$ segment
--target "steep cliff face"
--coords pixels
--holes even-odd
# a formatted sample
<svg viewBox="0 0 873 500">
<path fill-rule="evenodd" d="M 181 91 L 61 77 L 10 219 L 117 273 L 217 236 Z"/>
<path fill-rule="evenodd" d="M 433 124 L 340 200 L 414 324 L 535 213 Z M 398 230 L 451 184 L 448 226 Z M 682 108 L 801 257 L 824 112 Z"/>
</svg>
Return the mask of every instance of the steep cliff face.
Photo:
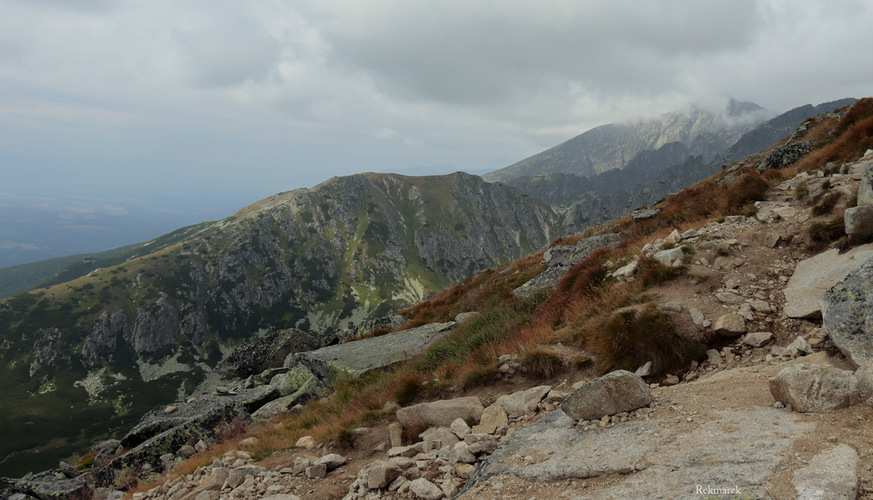
<svg viewBox="0 0 873 500">
<path fill-rule="evenodd" d="M 84 418 L 133 417 L 157 400 L 189 391 L 209 373 L 229 347 L 263 330 L 298 328 L 326 342 L 363 321 L 401 309 L 452 282 L 537 249 L 558 235 L 558 217 L 548 206 L 506 186 L 487 183 L 477 177 L 459 173 L 446 176 L 410 177 L 388 174 L 364 174 L 332 179 L 311 189 L 281 193 L 246 207 L 229 218 L 188 228 L 167 241 L 140 247 L 123 262 L 77 279 L 0 301 L 0 382 L 14 384 L 13 405 L 0 409 L 0 422 L 24 430 L 28 408 L 41 415 L 46 426 L 56 419 L 44 406 L 56 405 L 59 397 L 76 401 L 69 413 Z M 141 255 L 143 247 L 157 250 Z M 90 373 L 95 383 L 84 384 Z"/>
</svg>

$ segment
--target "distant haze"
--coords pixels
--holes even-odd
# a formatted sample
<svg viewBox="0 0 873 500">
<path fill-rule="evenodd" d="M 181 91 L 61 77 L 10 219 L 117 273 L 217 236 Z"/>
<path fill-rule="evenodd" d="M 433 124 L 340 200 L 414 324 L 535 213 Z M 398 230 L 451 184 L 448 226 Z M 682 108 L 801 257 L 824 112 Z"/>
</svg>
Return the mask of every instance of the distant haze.
<svg viewBox="0 0 873 500">
<path fill-rule="evenodd" d="M 31 199 L 52 198 L 51 213 L 71 213 L 86 227 L 89 215 L 130 220 L 107 230 L 120 237 L 88 240 L 97 251 L 111 242 L 147 239 L 150 227 L 190 223 L 227 215 L 248 203 L 280 191 L 316 184 L 332 176 L 366 171 L 432 174 L 460 170 L 481 173 L 509 165 L 602 124 L 688 109 L 692 104 L 720 108 L 732 97 L 778 112 L 800 105 L 871 94 L 873 70 L 861 51 L 873 45 L 873 2 L 631 0 L 525 2 L 506 0 L 244 2 L 231 0 L 147 1 L 77 0 L 0 0 L 0 247 L 40 245 L 24 228 L 38 232 L 65 219 L 26 226 L 19 217 Z M 88 204 L 89 213 L 65 212 L 57 207 Z M 77 240 L 106 232 L 92 229 L 69 236 Z M 152 217 L 158 213 L 177 213 L 179 218 Z"/>
</svg>

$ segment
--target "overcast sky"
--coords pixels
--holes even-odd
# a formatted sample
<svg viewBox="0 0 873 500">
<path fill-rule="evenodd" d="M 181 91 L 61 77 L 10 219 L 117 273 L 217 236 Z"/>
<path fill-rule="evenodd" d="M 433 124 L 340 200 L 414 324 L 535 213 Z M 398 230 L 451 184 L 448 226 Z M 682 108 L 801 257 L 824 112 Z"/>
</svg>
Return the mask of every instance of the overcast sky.
<svg viewBox="0 0 873 500">
<path fill-rule="evenodd" d="M 190 197 L 234 206 L 281 191 L 315 184 L 332 176 L 367 171 L 493 170 L 508 165 L 601 124 L 680 109 L 691 103 L 713 104 L 734 96 L 779 112 L 804 104 L 872 94 L 873 1 L 668 1 L 356 0 L 340 1 L 234 0 L 0 0 L 0 193 L 7 197 L 75 194 L 104 202 L 113 210 L 125 210 L 124 198 Z"/>
</svg>

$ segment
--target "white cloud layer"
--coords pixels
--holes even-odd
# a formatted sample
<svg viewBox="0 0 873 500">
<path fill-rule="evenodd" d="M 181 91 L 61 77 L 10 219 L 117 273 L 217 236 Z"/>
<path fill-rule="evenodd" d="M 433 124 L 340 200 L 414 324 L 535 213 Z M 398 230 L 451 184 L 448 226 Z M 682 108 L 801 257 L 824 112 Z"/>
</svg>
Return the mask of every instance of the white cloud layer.
<svg viewBox="0 0 873 500">
<path fill-rule="evenodd" d="M 141 193 L 174 189 L 181 191 L 249 192 L 255 197 L 318 182 L 332 175 L 446 164 L 461 169 L 493 169 L 503 167 L 600 124 L 680 109 L 693 103 L 706 105 L 722 103 L 729 97 L 753 101 L 778 113 L 803 104 L 872 94 L 873 66 L 865 62 L 866 49 L 873 46 L 873 3 L 765 0 L 545 1 L 489 0 L 361 1 L 125 0 L 0 0 L 0 158 L 11 189 L 34 195 L 46 188 Z"/>
</svg>

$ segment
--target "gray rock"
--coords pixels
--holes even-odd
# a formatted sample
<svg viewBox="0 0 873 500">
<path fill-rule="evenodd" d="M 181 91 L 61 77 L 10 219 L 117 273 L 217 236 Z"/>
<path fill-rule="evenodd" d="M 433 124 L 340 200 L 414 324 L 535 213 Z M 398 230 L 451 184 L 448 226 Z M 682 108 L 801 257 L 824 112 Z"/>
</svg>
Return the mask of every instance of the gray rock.
<svg viewBox="0 0 873 500">
<path fill-rule="evenodd" d="M 784 313 L 790 318 L 814 318 L 821 317 L 822 311 L 821 299 L 823 294 L 852 272 L 857 269 L 865 262 L 873 258 L 873 243 L 854 248 L 841 256 L 838 249 L 832 249 L 798 263 L 784 290 L 785 299 Z"/>
<path fill-rule="evenodd" d="M 868 164 L 864 169 L 863 175 L 857 193 L 857 206 L 864 206 L 873 204 L 873 164 Z"/>
<path fill-rule="evenodd" d="M 728 337 L 736 337 L 746 332 L 745 319 L 740 315 L 736 313 L 729 313 L 718 318 L 712 328 L 720 335 Z"/>
<path fill-rule="evenodd" d="M 858 367 L 873 357 L 873 291 L 873 260 L 868 260 L 825 293 L 822 298 L 823 324 L 835 346 Z"/>
<path fill-rule="evenodd" d="M 643 366 L 638 367 L 634 374 L 640 377 L 647 377 L 651 375 L 652 361 L 648 361 L 642 365 Z"/>
<path fill-rule="evenodd" d="M 493 434 L 499 429 L 508 426 L 508 418 L 505 411 L 501 405 L 493 404 L 484 409 L 479 424 L 473 426 L 472 433 Z"/>
<path fill-rule="evenodd" d="M 654 254 L 652 257 L 655 260 L 665 267 L 671 267 L 676 260 L 683 257 L 684 253 L 681 247 L 671 248 L 673 249 L 662 250 Z"/>
<path fill-rule="evenodd" d="M 858 388 L 861 401 L 869 405 L 873 405 L 873 358 L 867 361 L 856 370 L 855 375 L 858 382 Z"/>
<path fill-rule="evenodd" d="M 721 302 L 727 304 L 733 305 L 737 305 L 741 304 L 745 302 L 745 298 L 744 298 L 738 294 L 731 292 L 718 292 L 715 297 Z"/>
<path fill-rule="evenodd" d="M 730 216 L 726 216 L 724 222 L 727 224 L 740 224 L 745 222 L 746 221 L 746 217 L 741 215 L 732 215 Z"/>
<path fill-rule="evenodd" d="M 189 458 L 196 454 L 196 451 L 193 446 L 186 444 L 178 449 L 175 453 L 175 455 L 185 459 Z"/>
<path fill-rule="evenodd" d="M 710 349 L 705 352 L 708 358 L 708 362 L 712 365 L 717 365 L 722 362 L 722 358 L 720 353 L 714 349 Z"/>
<path fill-rule="evenodd" d="M 59 471 L 47 471 L 36 474 L 26 476 L 22 479 L 13 480 L 12 487 L 14 491 L 44 500 L 90 498 L 91 491 L 83 477 L 69 478 Z"/>
<path fill-rule="evenodd" d="M 320 464 L 318 465 L 313 465 L 306 468 L 305 473 L 306 477 L 310 479 L 317 479 L 324 478 L 327 474 L 327 464 Z"/>
<path fill-rule="evenodd" d="M 620 242 L 622 236 L 617 233 L 609 233 L 581 239 L 574 245 L 567 245 L 551 247 L 544 253 L 544 262 L 549 266 L 547 270 L 527 282 L 512 292 L 515 296 L 526 297 L 540 290 L 554 289 L 558 282 L 572 266 L 584 259 L 600 248 L 606 248 L 614 246 Z"/>
<path fill-rule="evenodd" d="M 657 216 L 661 211 L 657 209 L 640 209 L 638 210 L 634 210 L 631 214 L 632 220 L 635 222 L 640 222 L 646 220 L 651 219 Z"/>
<path fill-rule="evenodd" d="M 404 428 L 429 427 L 449 427 L 456 418 L 469 419 L 478 423 L 485 409 L 478 397 L 470 396 L 454 399 L 418 404 L 398 410 L 396 414 L 398 420 Z"/>
<path fill-rule="evenodd" d="M 873 234 L 873 205 L 863 205 L 858 207 L 847 208 L 844 213 L 844 219 L 845 233 L 850 236 L 863 237 Z"/>
<path fill-rule="evenodd" d="M 552 386 L 539 386 L 524 391 L 520 391 L 510 394 L 504 395 L 498 398 L 495 403 L 503 408 L 509 418 L 516 418 L 525 415 L 533 414 L 535 411 L 539 402 L 550 392 Z"/>
<path fill-rule="evenodd" d="M 691 308 L 690 312 L 692 319 L 695 325 L 700 326 L 704 326 L 705 317 L 701 310 L 696 308 Z"/>
<path fill-rule="evenodd" d="M 314 464 L 315 466 L 323 464 L 327 466 L 327 470 L 330 471 L 335 469 L 346 464 L 348 459 L 338 454 L 328 454 L 318 459 Z"/>
<path fill-rule="evenodd" d="M 681 303 L 677 302 L 666 302 L 658 305 L 658 309 L 663 311 L 670 312 L 681 312 L 683 308 Z"/>
<path fill-rule="evenodd" d="M 462 419 L 458 418 L 453 421 L 450 428 L 460 439 L 464 439 L 467 436 L 471 434 L 471 429 L 469 425 Z"/>
<path fill-rule="evenodd" d="M 387 487 L 395 479 L 400 476 L 402 470 L 398 466 L 388 461 L 382 460 L 376 460 L 362 468 L 358 473 L 358 478 L 365 481 L 368 489 L 378 489 Z"/>
<path fill-rule="evenodd" d="M 393 422 L 388 425 L 390 444 L 391 447 L 398 447 L 402 446 L 402 427 L 398 422 Z"/>
<path fill-rule="evenodd" d="M 441 489 L 433 483 L 424 478 L 419 478 L 414 480 L 410 483 L 409 490 L 414 494 L 416 498 L 424 500 L 437 500 L 443 497 L 443 493 Z"/>
<path fill-rule="evenodd" d="M 339 376 L 359 376 L 371 370 L 385 367 L 420 354 L 434 340 L 445 335 L 455 325 L 454 321 L 446 323 L 435 323 L 411 329 L 326 347 L 308 352 L 293 354 L 285 361 L 286 367 L 302 363 L 322 380 L 333 380 Z"/>
<path fill-rule="evenodd" d="M 798 498 L 805 499 L 852 500 L 857 499 L 859 482 L 857 471 L 859 456 L 856 450 L 845 444 L 843 444 L 815 455 L 806 466 L 796 470 L 793 475 L 792 482 L 798 493 Z"/>
<path fill-rule="evenodd" d="M 752 347 L 761 347 L 769 342 L 772 338 L 772 332 L 753 332 L 748 334 L 743 338 L 743 343 Z"/>
<path fill-rule="evenodd" d="M 768 232 L 764 239 L 763 245 L 769 248 L 775 248 L 778 244 L 781 239 L 781 235 L 777 233 L 773 232 Z"/>
<path fill-rule="evenodd" d="M 770 382 L 770 391 L 774 398 L 786 405 L 791 405 L 795 411 L 805 413 L 821 413 L 830 412 L 849 406 L 858 400 L 858 385 L 857 380 L 852 372 L 829 366 L 800 363 L 782 369 Z"/>
<path fill-rule="evenodd" d="M 812 350 L 805 338 L 798 336 L 787 346 L 784 349 L 780 354 L 781 357 L 790 358 L 794 358 L 806 354 L 811 354 Z"/>
<path fill-rule="evenodd" d="M 587 382 L 574 391 L 563 401 L 561 408 L 569 416 L 577 420 L 590 420 L 599 419 L 605 415 L 610 415 L 621 412 L 631 411 L 649 404 L 654 399 L 648 386 L 640 377 L 623 370 L 619 370 Z"/>
</svg>

